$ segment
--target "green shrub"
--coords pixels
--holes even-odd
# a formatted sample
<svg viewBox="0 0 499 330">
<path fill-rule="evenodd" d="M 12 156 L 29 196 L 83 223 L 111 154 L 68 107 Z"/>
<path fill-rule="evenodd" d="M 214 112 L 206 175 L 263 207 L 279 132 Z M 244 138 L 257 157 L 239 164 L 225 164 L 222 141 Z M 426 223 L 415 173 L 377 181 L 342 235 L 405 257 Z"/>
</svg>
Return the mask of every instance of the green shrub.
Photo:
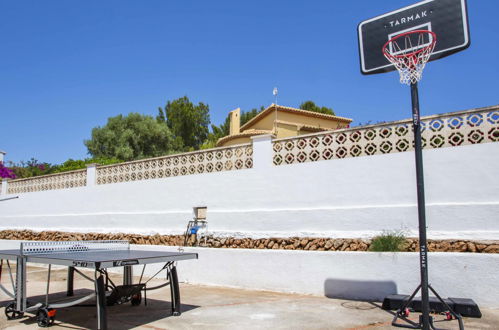
<svg viewBox="0 0 499 330">
<path fill-rule="evenodd" d="M 56 165 L 54 172 L 57 173 L 76 170 L 83 169 L 89 164 L 96 163 L 100 165 L 108 165 L 122 162 L 121 160 L 114 158 L 89 158 L 82 160 L 77 160 L 69 159 L 60 165 Z"/>
<path fill-rule="evenodd" d="M 395 230 L 392 231 L 384 230 L 381 235 L 376 236 L 372 239 L 371 244 L 369 250 L 376 252 L 398 252 L 403 251 L 407 243 L 405 233 L 399 229 L 399 231 Z"/>
<path fill-rule="evenodd" d="M 7 172 L 2 170 L 2 166 L 0 164 L 0 178 L 4 176 L 12 178 L 26 178 L 51 174 L 81 169 L 85 169 L 88 164 L 96 163 L 100 165 L 108 165 L 122 162 L 124 161 L 114 158 L 89 158 L 81 160 L 76 160 L 70 159 L 59 165 L 43 162 L 43 163 L 33 158 L 28 161 L 22 161 L 18 163 L 14 163 L 10 162 L 9 172 Z M 10 173 L 10 176 L 6 176 Z"/>
<path fill-rule="evenodd" d="M 9 162 L 10 166 L 9 167 L 15 175 L 16 178 L 27 178 L 37 176 L 51 174 L 55 172 L 56 166 L 45 162 L 39 162 L 36 158 L 32 158 L 27 161 L 20 161 L 19 163 L 15 163 Z"/>
</svg>

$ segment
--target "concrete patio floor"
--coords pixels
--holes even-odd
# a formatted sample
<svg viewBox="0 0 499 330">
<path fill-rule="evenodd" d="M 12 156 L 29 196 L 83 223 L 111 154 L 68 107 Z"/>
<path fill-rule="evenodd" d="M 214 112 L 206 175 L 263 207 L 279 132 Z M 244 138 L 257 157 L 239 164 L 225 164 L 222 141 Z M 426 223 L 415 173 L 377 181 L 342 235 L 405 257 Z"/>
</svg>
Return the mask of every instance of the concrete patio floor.
<svg viewBox="0 0 499 330">
<path fill-rule="evenodd" d="M 133 306 L 129 303 L 123 305 L 108 307 L 108 329 L 392 329 L 391 324 L 392 314 L 379 308 L 380 302 L 368 302 L 350 301 L 305 295 L 245 290 L 230 288 L 204 286 L 181 283 L 182 315 L 178 317 L 170 316 L 170 296 L 169 289 L 165 288 L 148 293 L 148 305 Z M 96 329 L 96 307 L 73 307 L 58 309 L 54 329 Z M 465 329 L 499 329 L 499 309 L 489 309 L 481 308 L 483 315 L 482 319 L 465 318 Z M 30 267 L 28 271 L 28 296 L 43 295 L 46 287 L 47 269 Z M 33 315 L 27 314 L 24 318 L 17 320 L 7 320 L 3 312 L 0 318 L 0 329 L 31 329 L 38 328 Z M 64 297 L 66 273 L 64 269 L 52 270 L 51 298 Z M 75 281 L 75 293 L 92 290 L 93 284 L 76 274 Z M 438 327 L 449 329 L 458 329 L 457 322 L 442 321 L 438 323 Z M 3 307 L 11 300 L 2 292 L 0 298 Z M 8 274 L 4 271 L 1 282 L 9 288 Z M 417 321 L 418 314 L 412 314 L 410 318 Z M 156 278 L 150 282 L 161 283 Z M 118 282 L 119 276 L 112 275 Z M 441 321 L 443 316 L 437 316 Z"/>
</svg>

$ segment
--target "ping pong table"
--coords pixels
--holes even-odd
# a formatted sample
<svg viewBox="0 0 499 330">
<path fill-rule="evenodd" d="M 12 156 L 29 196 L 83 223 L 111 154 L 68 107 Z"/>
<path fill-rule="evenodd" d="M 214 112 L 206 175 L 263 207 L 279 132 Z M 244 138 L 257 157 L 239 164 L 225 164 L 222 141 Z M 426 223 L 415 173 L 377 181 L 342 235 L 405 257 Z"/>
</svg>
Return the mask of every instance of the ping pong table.
<svg viewBox="0 0 499 330">
<path fill-rule="evenodd" d="M 176 265 L 176 261 L 199 258 L 197 253 L 172 252 L 130 249 L 129 241 L 111 240 L 101 241 L 47 241 L 43 242 L 37 241 L 20 242 L 20 250 L 0 250 L 0 281 L 5 260 L 12 286 L 12 292 L 0 283 L 0 289 L 14 300 L 5 309 L 5 313 L 8 319 L 22 318 L 25 312 L 36 314 L 36 319 L 39 326 L 48 327 L 54 323 L 56 308 L 64 308 L 81 304 L 95 299 L 97 310 L 97 329 L 107 329 L 106 305 L 120 304 L 130 302 L 133 306 L 141 303 L 143 291 L 145 303 L 147 304 L 147 291 L 169 286 L 171 297 L 171 311 L 174 316 L 180 316 L 180 293 Z M 67 296 L 74 296 L 74 274 L 77 273 L 94 284 L 94 292 L 68 301 L 49 303 L 51 265 L 68 266 L 67 287 Z M 35 302 L 27 299 L 27 263 L 36 263 L 48 265 L 45 301 Z M 109 277 L 107 268 L 123 267 L 123 285 L 116 285 Z M 163 265 L 150 279 L 142 283 L 146 264 L 159 264 Z M 166 272 L 165 283 L 153 287 L 146 287 L 149 280 L 157 276 L 162 271 Z M 133 267 L 137 265 L 142 265 L 142 272 L 138 283 L 133 284 Z M 80 269 L 90 269 L 94 271 L 93 277 L 84 273 Z M 16 261 L 15 277 L 11 265 L 10 261 Z"/>
</svg>

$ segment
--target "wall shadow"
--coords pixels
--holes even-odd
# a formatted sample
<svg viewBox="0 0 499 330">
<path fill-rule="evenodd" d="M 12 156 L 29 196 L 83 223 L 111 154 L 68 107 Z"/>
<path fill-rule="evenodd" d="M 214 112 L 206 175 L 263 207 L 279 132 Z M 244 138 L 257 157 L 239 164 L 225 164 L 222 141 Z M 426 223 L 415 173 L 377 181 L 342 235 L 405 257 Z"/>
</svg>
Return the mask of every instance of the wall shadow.
<svg viewBox="0 0 499 330">
<path fill-rule="evenodd" d="M 397 293 L 397 286 L 395 282 L 391 281 L 368 281 L 358 280 L 338 279 L 328 278 L 324 283 L 324 293 L 326 297 L 331 298 L 366 301 L 381 301 L 388 295 Z"/>
</svg>

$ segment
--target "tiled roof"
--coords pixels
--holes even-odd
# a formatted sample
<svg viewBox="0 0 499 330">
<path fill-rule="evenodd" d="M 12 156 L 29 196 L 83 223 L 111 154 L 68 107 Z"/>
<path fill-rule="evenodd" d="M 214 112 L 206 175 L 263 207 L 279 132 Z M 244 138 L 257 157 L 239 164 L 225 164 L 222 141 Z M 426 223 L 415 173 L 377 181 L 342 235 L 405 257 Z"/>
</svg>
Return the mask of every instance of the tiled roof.
<svg viewBox="0 0 499 330">
<path fill-rule="evenodd" d="M 257 122 L 264 117 L 270 112 L 275 111 L 277 106 L 277 111 L 281 111 L 285 112 L 294 113 L 311 117 L 333 120 L 348 123 L 352 122 L 352 119 L 348 118 L 331 115 L 310 111 L 289 107 L 278 105 L 272 104 L 262 111 L 260 113 L 243 125 L 242 125 L 240 129 L 243 130 Z"/>
</svg>

